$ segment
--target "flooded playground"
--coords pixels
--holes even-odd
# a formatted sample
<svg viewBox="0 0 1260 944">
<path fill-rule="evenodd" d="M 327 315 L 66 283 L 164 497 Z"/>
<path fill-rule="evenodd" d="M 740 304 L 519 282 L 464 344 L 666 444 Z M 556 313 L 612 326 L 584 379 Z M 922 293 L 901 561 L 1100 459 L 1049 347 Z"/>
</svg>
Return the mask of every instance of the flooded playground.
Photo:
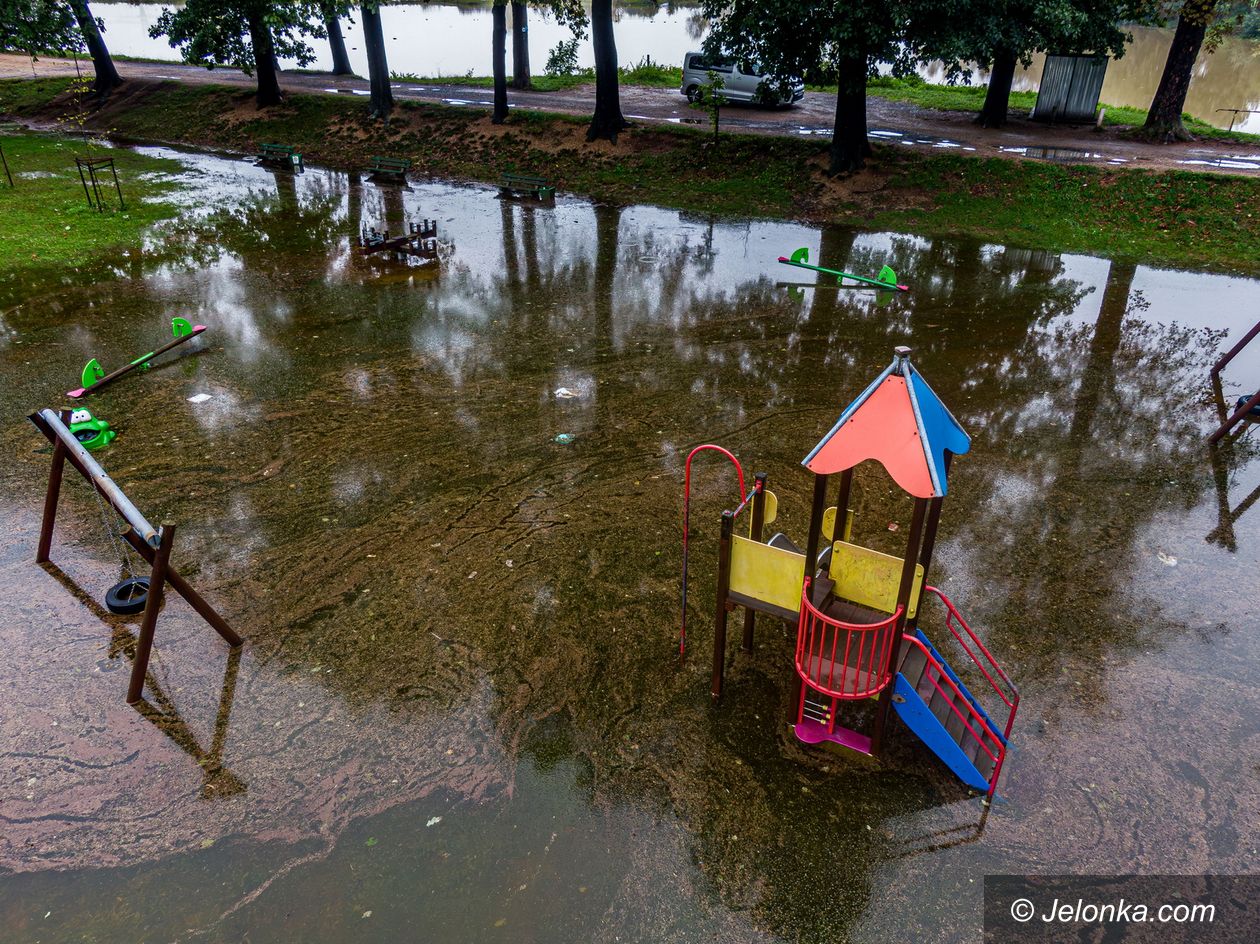
<svg viewBox="0 0 1260 944">
<path fill-rule="evenodd" d="M 101 267 L 28 273 L 0 284 L 0 635 L 7 655 L 0 667 L 0 921 L 6 941 L 978 941 L 986 873 L 1243 873 L 1260 871 L 1260 660 L 1250 584 L 1260 557 L 1260 452 L 1250 437 L 1210 451 L 1204 441 L 1219 420 L 1208 375 L 1214 360 L 1256 320 L 1257 281 L 966 241 L 696 216 L 647 206 L 612 207 L 560 196 L 552 207 L 498 200 L 494 188 L 428 183 L 401 190 L 315 167 L 298 176 L 227 157 L 149 149 L 187 164 L 186 215 Z M 973 439 L 954 463 L 930 581 L 950 593 L 1022 691 L 1012 748 L 991 809 L 894 721 L 886 763 L 865 763 L 799 744 L 789 727 L 792 628 L 762 615 L 753 654 L 730 645 L 722 703 L 708 695 L 719 514 L 740 496 L 727 464 L 698 462 L 693 485 L 687 660 L 678 661 L 683 460 L 697 443 L 721 443 L 779 495 L 779 528 L 803 544 L 812 486 L 800 461 L 900 345 Z M 49 566 L 33 563 L 52 449 L 25 417 L 41 407 L 61 408 L 89 358 L 116 365 L 162 341 L 176 315 L 208 326 L 196 341 L 89 399 L 119 437 L 94 455 L 151 521 L 179 522 L 173 563 L 247 640 L 234 652 L 174 594 L 165 600 L 143 704 L 124 703 L 138 617 L 112 616 L 101 603 L 122 565 L 91 488 L 67 474 Z M 857 469 L 851 506 L 865 537 L 896 554 L 909 526 L 909 504 L 869 462 Z M 439 258 L 415 265 L 356 254 L 359 233 L 431 217 L 438 224 Z M 910 294 L 850 290 L 775 261 L 800 246 L 825 263 L 864 273 L 891 263 Z M 1250 349 L 1225 371 L 1227 400 L 1255 390 L 1260 353 Z"/>
</svg>

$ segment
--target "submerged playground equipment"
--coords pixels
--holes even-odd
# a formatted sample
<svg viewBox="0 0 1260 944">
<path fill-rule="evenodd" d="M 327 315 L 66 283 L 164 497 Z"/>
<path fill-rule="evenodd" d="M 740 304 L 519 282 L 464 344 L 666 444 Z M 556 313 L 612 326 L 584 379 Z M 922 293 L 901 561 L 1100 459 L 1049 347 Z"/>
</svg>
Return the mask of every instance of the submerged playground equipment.
<svg viewBox="0 0 1260 944">
<path fill-rule="evenodd" d="M 790 257 L 778 257 L 779 263 L 820 273 L 835 276 L 838 285 L 842 285 L 846 279 L 856 282 L 863 286 L 870 286 L 880 290 L 889 291 L 909 292 L 909 286 L 899 283 L 895 271 L 885 264 L 875 278 L 871 278 L 815 265 L 809 264 L 809 249 L 804 247 L 794 251 Z"/>
<path fill-rule="evenodd" d="M 67 396 L 73 399 L 79 399 L 94 392 L 136 369 L 147 369 L 153 359 L 198 336 L 206 330 L 205 326 L 192 324 L 184 318 L 172 318 L 171 324 L 173 340 L 131 361 L 127 364 L 107 374 L 97 359 L 93 357 L 85 366 L 81 374 L 81 387 L 67 392 Z"/>
<path fill-rule="evenodd" d="M 1019 701 L 1015 685 L 946 595 L 927 582 L 952 456 L 969 451 L 969 437 L 910 362 L 910 348 L 897 347 L 893 361 L 844 411 L 835 425 L 802 461 L 815 478 L 808 536 L 803 552 L 781 533 L 763 542 L 763 530 L 777 518 L 778 500 L 766 487 L 766 475 L 756 474 L 752 490 L 745 494 L 740 470 L 740 505 L 722 513 L 711 689 L 715 701 L 722 695 L 728 614 L 739 605 L 745 609 L 742 649 L 752 650 L 756 613 L 768 614 L 796 624 L 793 682 L 797 689 L 792 725 L 798 740 L 878 757 L 886 744 L 891 707 L 909 729 L 969 787 L 994 795 Z M 870 458 L 878 463 L 915 502 L 903 559 L 853 543 L 850 503 L 854 467 Z M 945 625 L 1000 702 L 1006 718 L 988 712 L 917 623 L 928 601 L 941 608 Z M 828 485 L 832 475 L 840 477 L 837 502 L 828 507 Z M 736 534 L 736 518 L 747 509 L 751 515 L 746 534 Z M 738 464 L 722 447 L 701 446 L 688 457 L 688 484 L 691 458 L 702 449 L 716 449 Z M 684 613 L 686 605 L 686 556 L 684 552 Z"/>
<path fill-rule="evenodd" d="M 68 425 L 73 411 L 43 409 L 27 417 L 54 447 L 43 511 L 36 563 L 48 563 L 64 467 L 67 462 L 79 472 L 109 507 L 127 526 L 120 536 L 151 568 L 148 578 L 129 576 L 110 590 L 106 603 L 113 612 L 143 612 L 126 701 L 131 705 L 141 700 L 164 588 L 167 583 L 234 649 L 244 641 L 228 624 L 169 563 L 176 528 L 173 522 L 163 522 L 160 528 L 153 527 L 71 431 Z M 112 529 L 114 524 L 108 520 L 105 527 Z"/>
</svg>

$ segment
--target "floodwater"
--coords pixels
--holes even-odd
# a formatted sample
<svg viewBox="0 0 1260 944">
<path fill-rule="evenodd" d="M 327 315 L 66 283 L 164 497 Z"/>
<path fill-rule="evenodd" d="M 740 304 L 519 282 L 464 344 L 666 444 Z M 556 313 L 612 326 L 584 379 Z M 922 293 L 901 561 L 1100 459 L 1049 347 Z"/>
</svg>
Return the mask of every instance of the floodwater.
<svg viewBox="0 0 1260 944">
<path fill-rule="evenodd" d="M 0 692 L 0 922 L 7 942 L 118 941 L 762 942 L 977 941 L 985 873 L 1260 872 L 1260 661 L 1251 590 L 1260 554 L 1260 462 L 1252 439 L 1212 453 L 1202 445 L 1217 416 L 1206 374 L 1217 352 L 1254 319 L 1255 281 L 973 242 L 700 216 L 561 198 L 552 209 L 501 203 L 490 188 L 428 183 L 400 193 L 316 168 L 297 178 L 216 156 L 189 155 L 189 220 L 164 226 L 101 269 L 42 273 L 0 283 Z M 787 629 L 762 617 L 753 655 L 731 652 L 724 703 L 710 705 L 711 609 L 718 513 L 736 500 L 733 474 L 706 456 L 695 467 L 688 661 L 678 664 L 681 485 L 685 453 L 706 440 L 728 446 L 780 496 L 782 529 L 802 540 L 811 485 L 798 462 L 902 343 L 917 364 L 974 439 L 953 467 L 933 575 L 1009 669 L 1024 695 L 999 799 L 989 813 L 897 725 L 883 767 L 798 746 L 785 723 L 791 691 Z M 89 356 L 111 367 L 158 343 L 176 314 L 210 326 L 190 348 L 88 400 L 120 433 L 98 457 L 148 518 L 179 523 L 172 562 L 248 641 L 235 656 L 178 598 L 166 600 L 143 706 L 123 703 L 136 618 L 109 616 L 100 601 L 121 568 L 88 487 L 68 474 L 49 568 L 33 564 L 50 451 L 24 414 L 62 404 Z M 444 247 L 438 267 L 363 262 L 350 248 L 362 225 L 401 227 L 404 217 L 436 217 Z M 878 468 L 860 468 L 855 488 L 856 540 L 895 554 L 911 509 Z M 913 292 L 890 299 L 818 284 L 774 260 L 802 245 L 825 263 L 864 273 L 890 262 Z M 1253 351 L 1225 372 L 1228 395 L 1251 389 L 1260 361 Z"/>
<path fill-rule="evenodd" d="M 393 72 L 427 76 L 489 75 L 490 8 L 434 4 L 398 4 L 384 7 L 382 15 L 389 65 Z M 1219 127 L 1260 133 L 1260 45 L 1253 41 L 1229 37 L 1213 53 L 1201 53 L 1185 107 L 1188 113 Z M 653 10 L 630 7 L 617 10 L 616 37 L 619 58 L 623 65 L 635 64 L 647 57 L 660 64 L 680 66 L 686 53 L 697 48 L 705 35 L 706 23 L 695 8 L 665 4 Z M 1161 76 L 1173 30 L 1129 27 L 1134 39 L 1121 58 L 1110 62 L 1100 100 L 1106 104 L 1148 108 Z M 107 26 L 106 38 L 113 52 L 158 59 L 179 60 L 165 38 L 153 39 L 147 33 L 162 11 L 164 4 L 96 3 L 92 8 Z M 529 21 L 531 64 L 536 73 L 542 71 L 549 51 L 572 34 L 543 11 L 531 9 Z M 349 55 L 357 74 L 367 75 L 366 54 L 359 40 L 357 21 L 343 24 Z M 1029 69 L 1016 71 L 1015 90 L 1037 90 L 1045 56 L 1037 56 Z M 331 69 L 331 57 L 324 41 L 313 41 L 314 69 Z M 589 37 L 579 45 L 579 64 L 587 68 L 594 64 Z M 929 81 L 944 82 L 943 70 L 931 64 L 919 70 Z M 988 80 L 979 73 L 972 81 Z M 1240 109 L 1236 114 L 1219 109 Z"/>
</svg>

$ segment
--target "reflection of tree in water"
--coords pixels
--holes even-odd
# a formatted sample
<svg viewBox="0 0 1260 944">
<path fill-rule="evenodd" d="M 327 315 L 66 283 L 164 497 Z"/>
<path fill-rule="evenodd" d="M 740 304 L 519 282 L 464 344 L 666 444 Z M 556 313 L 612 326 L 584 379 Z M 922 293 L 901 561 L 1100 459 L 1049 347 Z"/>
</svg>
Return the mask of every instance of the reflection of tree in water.
<svg viewBox="0 0 1260 944">
<path fill-rule="evenodd" d="M 1191 508 L 1202 496 L 1200 407 L 1202 379 L 1211 363 L 1213 345 L 1198 332 L 1173 325 L 1161 327 L 1133 317 L 1143 303 L 1131 290 L 1134 266 L 1112 264 L 1096 323 L 1031 334 L 1012 354 L 998 400 L 1004 406 L 980 411 L 970 405 L 959 413 L 964 424 L 983 437 L 986 463 L 967 470 L 966 492 L 994 496 L 973 506 L 965 520 L 954 522 L 955 543 L 970 549 L 969 571 L 987 575 L 985 600 L 995 608 L 984 617 L 997 652 L 1019 652 L 1015 677 L 1042 681 L 1070 676 L 1078 684 L 1068 693 L 1105 701 L 1100 666 L 1158 641 L 1166 624 L 1152 603 L 1136 598 L 1127 586 L 1144 557 L 1154 557 L 1154 549 L 1138 546 L 1155 515 L 1170 505 Z"/>
</svg>

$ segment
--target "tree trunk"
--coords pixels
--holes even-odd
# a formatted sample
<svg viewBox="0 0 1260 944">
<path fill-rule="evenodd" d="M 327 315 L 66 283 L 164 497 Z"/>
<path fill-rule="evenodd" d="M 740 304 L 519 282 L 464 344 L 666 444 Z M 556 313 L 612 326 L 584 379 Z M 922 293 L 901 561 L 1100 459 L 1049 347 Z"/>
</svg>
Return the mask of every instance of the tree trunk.
<svg viewBox="0 0 1260 944">
<path fill-rule="evenodd" d="M 347 75 L 353 73 L 340 25 L 339 20 L 335 13 L 326 8 L 324 20 L 332 57 L 332 75 Z"/>
<path fill-rule="evenodd" d="M 865 158 L 872 153 L 867 137 L 866 100 L 867 62 L 864 50 L 859 49 L 840 60 L 837 77 L 838 91 L 830 158 L 829 174 L 835 175 L 857 171 L 865 167 Z"/>
<path fill-rule="evenodd" d="M 253 50 L 257 83 L 256 101 L 260 108 L 281 103 L 283 96 L 274 67 L 274 52 L 271 33 L 258 8 L 254 6 L 249 14 L 248 22 Z"/>
<path fill-rule="evenodd" d="M 93 63 L 95 75 L 93 90 L 103 97 L 122 83 L 96 22 L 92 14 L 87 0 L 71 0 L 71 7 Z"/>
<path fill-rule="evenodd" d="M 1215 6 L 1215 0 L 1187 0 L 1182 10 L 1157 91 L 1150 107 L 1144 129 L 1145 134 L 1155 140 L 1167 143 L 1176 140 L 1193 140 L 1182 121 L 1182 115 L 1196 60 L 1205 36 L 1207 25 Z"/>
<path fill-rule="evenodd" d="M 512 1 L 513 54 L 513 72 L 512 87 L 518 89 L 531 89 L 531 79 L 528 44 L 527 3 Z"/>
<path fill-rule="evenodd" d="M 605 138 L 615 143 L 619 132 L 630 125 L 623 116 L 620 108 L 616 49 L 612 18 L 612 0 L 592 0 L 591 13 L 591 29 L 594 52 L 596 79 L 595 110 L 586 136 L 588 141 Z"/>
<path fill-rule="evenodd" d="M 1013 52 L 1003 50 L 995 53 L 984 103 L 975 123 L 986 128 L 1001 128 L 1006 122 L 1017 59 Z"/>
<path fill-rule="evenodd" d="M 373 116 L 380 119 L 387 119 L 391 112 L 394 104 L 386 55 L 382 28 L 378 6 L 373 3 L 365 3 L 360 5 L 364 40 L 368 58 L 371 108 Z"/>
<path fill-rule="evenodd" d="M 508 110 L 505 58 L 506 54 L 506 1 L 495 3 L 492 8 L 492 63 L 493 85 L 493 108 L 491 120 L 493 124 L 501 124 L 507 119 Z"/>
</svg>

